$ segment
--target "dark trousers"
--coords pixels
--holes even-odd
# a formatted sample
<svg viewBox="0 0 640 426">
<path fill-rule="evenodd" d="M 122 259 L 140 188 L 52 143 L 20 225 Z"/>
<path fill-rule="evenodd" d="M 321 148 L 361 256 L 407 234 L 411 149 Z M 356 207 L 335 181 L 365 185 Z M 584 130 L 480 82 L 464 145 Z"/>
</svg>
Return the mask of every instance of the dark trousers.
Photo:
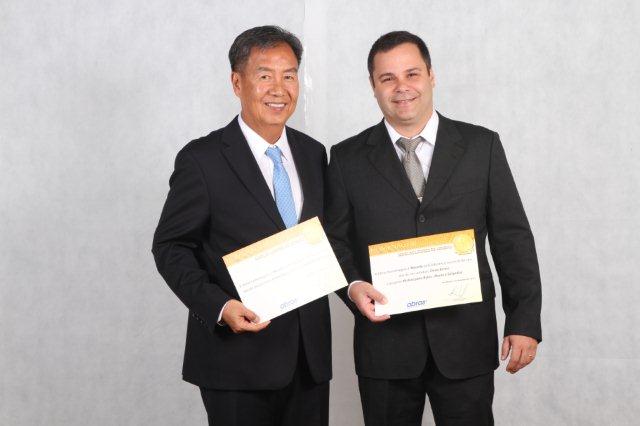
<svg viewBox="0 0 640 426">
<path fill-rule="evenodd" d="M 305 357 L 301 352 L 298 358 L 298 362 L 292 382 L 282 389 L 274 390 L 248 391 L 221 390 L 200 388 L 203 401 L 207 412 L 209 425 L 226 426 L 327 426 L 329 409 L 329 382 L 317 384 L 313 381 L 308 369 Z"/>
<path fill-rule="evenodd" d="M 493 425 L 492 405 L 494 390 L 494 372 L 466 379 L 456 380 L 443 377 L 431 357 L 420 377 L 409 379 L 378 379 L 363 377 L 358 378 L 364 418 L 366 426 L 421 426 L 426 395 L 429 399 L 436 425 L 457 426 L 472 426 Z"/>
</svg>

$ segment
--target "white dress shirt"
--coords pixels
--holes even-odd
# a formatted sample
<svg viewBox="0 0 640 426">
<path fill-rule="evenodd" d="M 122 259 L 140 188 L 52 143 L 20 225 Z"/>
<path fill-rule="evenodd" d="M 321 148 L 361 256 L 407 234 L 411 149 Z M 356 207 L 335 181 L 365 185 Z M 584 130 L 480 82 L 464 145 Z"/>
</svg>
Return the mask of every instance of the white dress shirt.
<svg viewBox="0 0 640 426">
<path fill-rule="evenodd" d="M 422 136 L 425 140 L 418 144 L 415 151 L 421 165 L 425 179 L 427 179 L 435 146 L 439 120 L 438 114 L 433 110 L 430 118 L 424 128 L 418 134 L 408 138 L 409 139 L 414 139 L 419 136 Z M 394 129 L 385 118 L 384 123 L 389 134 L 392 143 L 400 160 L 402 161 L 404 157 L 404 151 L 400 148 L 396 142 L 403 136 Z"/>
<path fill-rule="evenodd" d="M 242 132 L 248 143 L 252 153 L 268 186 L 272 196 L 275 200 L 273 181 L 273 175 L 274 163 L 266 154 L 266 150 L 272 146 L 277 146 L 282 153 L 282 163 L 288 175 L 291 187 L 297 217 L 300 218 L 301 211 L 303 203 L 303 194 L 299 178 L 287 138 L 286 133 L 286 129 L 284 129 L 279 139 L 273 144 L 269 143 L 246 124 L 240 115 L 238 115 L 238 122 Z M 218 318 L 218 322 L 221 326 L 222 315 L 228 301 L 221 309 Z M 237 143 L 242 143 L 238 140 Z"/>
<path fill-rule="evenodd" d="M 431 164 L 434 149 L 436 141 L 437 132 L 439 123 L 439 117 L 435 110 L 432 110 L 431 116 L 422 131 L 407 139 L 414 139 L 419 136 L 423 137 L 424 141 L 420 142 L 416 148 L 415 153 L 419 160 L 426 180 L 428 176 Z M 385 118 L 384 123 L 399 159 L 403 160 L 405 153 L 397 144 L 398 139 L 404 137 L 392 127 Z M 349 299 L 351 298 L 349 293 L 352 285 L 360 281 L 357 280 L 350 283 L 347 292 Z"/>
<path fill-rule="evenodd" d="M 273 176 L 274 163 L 265 153 L 267 149 L 272 146 L 277 146 L 282 153 L 282 163 L 289 177 L 296 213 L 299 220 L 303 202 L 303 196 L 299 178 L 284 128 L 280 138 L 273 145 L 269 143 L 246 124 L 239 114 L 238 120 L 241 130 L 247 141 L 265 180 L 274 199 Z"/>
</svg>

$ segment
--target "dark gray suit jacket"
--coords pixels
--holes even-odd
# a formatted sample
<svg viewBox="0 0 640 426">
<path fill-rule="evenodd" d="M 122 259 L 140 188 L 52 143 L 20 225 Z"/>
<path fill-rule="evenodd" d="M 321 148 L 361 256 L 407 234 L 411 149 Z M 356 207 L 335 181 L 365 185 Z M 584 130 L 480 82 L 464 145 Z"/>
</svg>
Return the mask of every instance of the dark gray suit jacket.
<svg viewBox="0 0 640 426">
<path fill-rule="evenodd" d="M 372 323 L 359 313 L 344 291 L 337 292 L 355 314 L 354 342 L 356 370 L 359 375 L 377 378 L 416 378 L 423 370 L 430 350 L 441 373 L 450 378 L 465 378 L 489 372 L 498 367 L 498 337 L 494 303 L 495 289 L 485 249 L 485 240 L 488 236 L 502 291 L 503 308 L 506 314 L 505 335 L 518 334 L 541 340 L 541 285 L 534 240 L 498 135 L 487 129 L 440 116 L 437 137 L 423 201 L 419 203 L 382 122 L 332 147 L 326 189 L 325 228 L 348 281 L 361 280 L 371 282 L 367 245 L 421 236 L 473 228 L 475 233 L 483 302 L 428 310 L 394 316 L 384 323 Z"/>
<path fill-rule="evenodd" d="M 168 285 L 190 311 L 183 368 L 183 379 L 197 385 L 214 389 L 253 390 L 282 388 L 291 381 L 297 364 L 299 345 L 302 345 L 313 380 L 319 383 L 331 379 L 331 335 L 328 298 L 324 297 L 272 320 L 267 328 L 257 333 L 234 334 L 229 328 L 215 325 L 222 306 L 231 298 L 240 299 L 221 257 L 285 229 L 274 200 L 236 119 L 228 125 L 188 144 L 178 153 L 168 195 L 153 241 L 153 252 L 158 269 Z M 286 127 L 287 137 L 300 179 L 304 199 L 300 221 L 323 215 L 323 184 L 327 159 L 324 146 L 301 132 Z"/>
</svg>

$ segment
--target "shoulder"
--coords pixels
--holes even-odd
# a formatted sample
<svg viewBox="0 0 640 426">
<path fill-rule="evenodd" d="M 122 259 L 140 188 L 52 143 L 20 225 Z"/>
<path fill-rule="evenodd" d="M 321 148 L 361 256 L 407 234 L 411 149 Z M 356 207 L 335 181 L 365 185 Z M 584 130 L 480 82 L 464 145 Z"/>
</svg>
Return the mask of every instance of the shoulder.
<svg viewBox="0 0 640 426">
<path fill-rule="evenodd" d="M 301 144 L 305 149 L 315 153 L 324 153 L 325 149 L 324 145 L 312 137 L 302 132 L 287 126 L 286 129 L 288 137 L 293 138 Z"/>
<path fill-rule="evenodd" d="M 445 117 L 440 114 L 440 125 L 442 126 L 454 128 L 460 135 L 463 139 L 472 140 L 485 140 L 490 142 L 499 135 L 494 131 L 482 126 Z"/>
<path fill-rule="evenodd" d="M 367 142 L 370 138 L 372 133 L 379 125 L 379 124 L 370 127 L 357 134 L 346 139 L 336 144 L 331 147 L 331 156 L 349 157 L 355 155 L 359 155 L 361 150 L 362 150 Z"/>
<path fill-rule="evenodd" d="M 223 132 L 224 132 L 225 128 L 221 128 L 211 132 L 208 135 L 197 138 L 187 143 L 178 153 L 177 157 L 189 157 L 198 158 L 203 155 L 211 153 L 220 144 Z"/>
</svg>

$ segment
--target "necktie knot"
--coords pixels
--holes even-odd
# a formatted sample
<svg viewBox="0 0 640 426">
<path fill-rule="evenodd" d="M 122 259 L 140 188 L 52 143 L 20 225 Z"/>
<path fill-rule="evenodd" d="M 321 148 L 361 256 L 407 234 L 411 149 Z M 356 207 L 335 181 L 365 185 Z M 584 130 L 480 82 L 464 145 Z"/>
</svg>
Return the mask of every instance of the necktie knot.
<svg viewBox="0 0 640 426">
<path fill-rule="evenodd" d="M 413 139 L 410 139 L 402 137 L 398 139 L 397 144 L 405 153 L 414 153 L 417 147 L 423 140 L 424 139 L 420 136 Z"/>
<path fill-rule="evenodd" d="M 265 153 L 274 163 L 275 164 L 282 164 L 282 153 L 278 146 L 270 146 L 265 152 Z"/>
</svg>

